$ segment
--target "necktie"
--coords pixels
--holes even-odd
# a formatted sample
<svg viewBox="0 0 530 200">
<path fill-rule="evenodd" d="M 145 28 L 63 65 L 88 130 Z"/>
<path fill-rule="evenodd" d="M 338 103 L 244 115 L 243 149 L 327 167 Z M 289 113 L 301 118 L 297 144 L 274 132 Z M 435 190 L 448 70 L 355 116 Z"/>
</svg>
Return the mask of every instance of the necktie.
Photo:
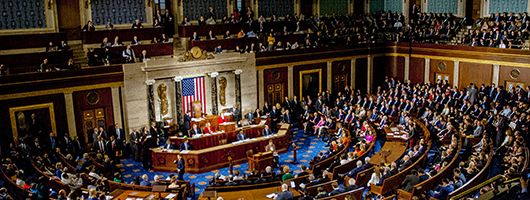
<svg viewBox="0 0 530 200">
<path fill-rule="evenodd" d="M 185 142 L 185 150 L 188 150 L 188 146 Z"/>
<path fill-rule="evenodd" d="M 100 141 L 100 150 L 103 151 L 104 150 L 102 141 Z"/>
</svg>

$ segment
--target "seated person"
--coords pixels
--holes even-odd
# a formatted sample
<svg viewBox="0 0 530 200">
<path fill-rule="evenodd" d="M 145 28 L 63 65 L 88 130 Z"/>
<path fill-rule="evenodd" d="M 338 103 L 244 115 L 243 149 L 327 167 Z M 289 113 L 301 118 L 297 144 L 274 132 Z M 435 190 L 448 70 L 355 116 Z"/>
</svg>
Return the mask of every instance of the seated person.
<svg viewBox="0 0 530 200">
<path fill-rule="evenodd" d="M 142 43 L 137 39 L 137 36 L 133 36 L 133 40 L 131 41 L 131 45 L 137 45 Z"/>
<path fill-rule="evenodd" d="M 167 38 L 167 36 L 163 33 L 162 32 L 162 36 L 160 40 L 163 44 L 164 43 L 169 42 L 169 38 Z"/>
<path fill-rule="evenodd" d="M 223 34 L 223 39 L 231 38 L 230 32 L 228 29 L 224 35 Z"/>
<path fill-rule="evenodd" d="M 4 64 L 0 64 L 0 76 L 5 75 L 9 75 L 9 70 Z"/>
<path fill-rule="evenodd" d="M 142 24 L 140 23 L 139 19 L 136 19 L 134 23 L 133 23 L 131 28 L 133 29 L 142 28 L 143 28 Z"/>
<path fill-rule="evenodd" d="M 200 40 L 200 39 L 196 32 L 194 32 L 190 39 L 191 41 L 195 41 Z"/>
<path fill-rule="evenodd" d="M 174 148 L 174 144 L 169 138 L 166 142 L 166 144 L 162 147 L 165 149 L 169 150 L 173 150 Z"/>
<path fill-rule="evenodd" d="M 205 125 L 204 130 L 204 134 L 210 134 L 215 132 L 215 130 L 212 126 L 211 128 L 211 125 L 208 121 Z"/>
<path fill-rule="evenodd" d="M 201 131 L 197 126 L 197 124 L 194 124 L 192 129 L 190 130 L 189 131 L 189 136 L 191 137 L 193 137 L 197 134 L 201 134 L 202 133 Z"/>
<path fill-rule="evenodd" d="M 100 46 L 100 48 L 106 47 L 110 46 L 110 42 L 109 44 L 108 39 L 109 38 L 105 37 L 102 42 Z"/>
<path fill-rule="evenodd" d="M 131 49 L 131 45 L 128 45 L 126 49 L 122 52 L 122 57 L 124 57 L 126 62 L 127 63 L 131 63 L 136 62 L 136 59 L 135 54 L 132 48 Z"/>
<path fill-rule="evenodd" d="M 181 151 L 186 150 L 193 150 L 193 147 L 190 143 L 189 145 L 189 141 L 187 137 L 185 137 L 183 141 L 183 143 L 181 143 L 180 148 Z"/>
<path fill-rule="evenodd" d="M 98 62 L 98 55 L 94 52 L 94 48 L 89 48 L 89 52 L 87 53 L 88 63 L 89 66 L 95 66 L 101 64 L 99 63 Z"/>
<path fill-rule="evenodd" d="M 240 131 L 237 135 L 237 137 L 238 141 L 242 141 L 246 139 L 247 139 L 246 134 L 242 131 L 244 130 L 240 130 Z"/>
<path fill-rule="evenodd" d="M 50 41 L 47 47 L 46 48 L 46 52 L 51 51 L 57 50 L 57 48 L 58 47 L 54 46 L 53 42 Z"/>
<path fill-rule="evenodd" d="M 157 20 L 159 19 L 155 19 L 153 25 L 154 28 L 159 28 L 162 26 L 161 23 Z"/>
<path fill-rule="evenodd" d="M 216 48 L 215 46 L 214 53 L 215 54 L 221 54 L 223 52 L 221 44 L 219 44 Z"/>
<path fill-rule="evenodd" d="M 120 41 L 118 36 L 116 36 L 113 43 L 112 42 L 112 47 L 123 46 L 123 43 Z"/>
<path fill-rule="evenodd" d="M 204 16 L 200 16 L 200 19 L 198 21 L 199 25 L 206 25 L 206 20 L 205 22 Z"/>
<path fill-rule="evenodd" d="M 183 26 L 187 26 L 191 25 L 191 23 L 188 18 L 189 17 L 185 17 L 182 22 L 181 25 Z"/>
<path fill-rule="evenodd" d="M 67 43 L 63 40 L 63 42 L 62 40 L 58 47 L 58 50 L 69 50 L 70 48 Z"/>
<path fill-rule="evenodd" d="M 112 24 L 109 20 L 105 26 L 105 30 L 113 30 L 114 28 L 113 24 Z"/>
<path fill-rule="evenodd" d="M 215 25 L 216 23 L 215 19 L 214 19 L 212 15 L 207 21 L 206 19 L 206 23 L 210 25 Z"/>
<path fill-rule="evenodd" d="M 257 34 L 253 32 L 255 31 L 251 30 L 247 33 L 247 37 L 257 37 Z"/>
<path fill-rule="evenodd" d="M 143 63 L 143 61 L 147 61 L 150 60 L 149 55 L 148 57 L 147 52 L 148 51 L 144 50 L 142 52 L 142 56 L 141 54 L 140 59 Z"/>
<path fill-rule="evenodd" d="M 93 25 L 91 21 L 88 21 L 87 23 L 82 29 L 83 32 L 91 31 L 95 31 L 95 27 Z"/>
<path fill-rule="evenodd" d="M 268 125 L 265 125 L 264 129 L 262 131 L 262 136 L 267 137 L 272 135 L 273 134 Z"/>
<path fill-rule="evenodd" d="M 238 38 L 242 38 L 246 36 L 246 35 L 243 30 L 242 28 L 238 34 Z"/>
<path fill-rule="evenodd" d="M 215 35 L 214 35 L 212 30 L 211 29 L 206 37 L 207 40 L 215 40 L 216 39 Z"/>
<path fill-rule="evenodd" d="M 156 36 L 151 40 L 151 44 L 155 44 L 160 42 L 160 41 Z"/>
</svg>

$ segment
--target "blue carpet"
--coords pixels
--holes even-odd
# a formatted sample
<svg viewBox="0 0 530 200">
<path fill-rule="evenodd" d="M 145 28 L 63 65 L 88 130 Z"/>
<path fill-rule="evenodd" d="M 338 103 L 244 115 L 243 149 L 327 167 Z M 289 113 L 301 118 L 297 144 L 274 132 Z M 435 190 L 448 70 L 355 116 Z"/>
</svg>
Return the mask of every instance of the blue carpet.
<svg viewBox="0 0 530 200">
<path fill-rule="evenodd" d="M 309 161 L 321 151 L 325 151 L 328 149 L 325 143 L 320 141 L 316 136 L 309 135 L 305 135 L 302 130 L 292 129 L 293 133 L 293 139 L 298 147 L 297 152 L 297 159 L 299 163 L 297 166 L 290 163 L 293 159 L 292 147 L 289 149 L 287 153 L 280 155 L 280 166 L 288 165 L 295 174 L 301 172 L 301 166 L 304 165 L 309 166 Z M 151 181 L 155 175 L 162 175 L 164 179 L 172 173 L 159 172 L 155 172 L 144 170 L 141 162 L 135 162 L 131 157 L 126 159 L 122 159 L 121 162 L 124 166 L 123 173 L 124 182 L 130 183 L 135 176 L 140 176 L 144 174 L 148 175 Z M 229 175 L 229 167 L 202 174 L 185 174 L 184 179 L 196 184 L 196 196 L 197 198 L 207 185 L 209 180 L 212 178 L 217 171 L 223 175 Z M 248 163 L 235 165 L 233 169 L 248 173 Z M 275 170 L 279 173 L 279 169 Z"/>
</svg>

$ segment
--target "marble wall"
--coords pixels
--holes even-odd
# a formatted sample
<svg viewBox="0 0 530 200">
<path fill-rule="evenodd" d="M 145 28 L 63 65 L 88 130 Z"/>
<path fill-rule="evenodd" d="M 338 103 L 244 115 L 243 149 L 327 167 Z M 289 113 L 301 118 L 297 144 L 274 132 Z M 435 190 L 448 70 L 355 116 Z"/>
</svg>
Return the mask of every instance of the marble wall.
<svg viewBox="0 0 530 200">
<path fill-rule="evenodd" d="M 156 92 L 158 85 L 164 83 L 168 86 L 168 97 L 170 104 L 170 114 L 166 116 L 173 116 L 174 120 L 183 114 L 176 111 L 176 107 L 175 103 L 176 98 L 174 77 L 195 77 L 201 75 L 205 76 L 206 112 L 212 114 L 211 95 L 211 79 L 209 74 L 213 72 L 219 72 L 217 80 L 224 76 L 227 80 L 226 95 L 226 105 L 222 106 L 219 102 L 218 112 L 227 107 L 231 107 L 236 101 L 235 75 L 234 70 L 242 70 L 241 77 L 241 96 L 242 94 L 241 107 L 242 110 L 255 109 L 257 106 L 257 86 L 255 64 L 255 58 L 253 54 L 240 54 L 231 53 L 227 54 L 216 54 L 214 59 L 184 62 L 178 62 L 178 58 L 157 59 L 143 63 L 124 65 L 124 102 L 126 106 L 125 118 L 128 122 L 129 128 L 145 126 L 149 121 L 148 117 L 147 80 L 154 80 L 155 100 L 159 99 Z M 160 114 L 157 101 L 155 101 L 155 111 L 158 119 Z"/>
</svg>

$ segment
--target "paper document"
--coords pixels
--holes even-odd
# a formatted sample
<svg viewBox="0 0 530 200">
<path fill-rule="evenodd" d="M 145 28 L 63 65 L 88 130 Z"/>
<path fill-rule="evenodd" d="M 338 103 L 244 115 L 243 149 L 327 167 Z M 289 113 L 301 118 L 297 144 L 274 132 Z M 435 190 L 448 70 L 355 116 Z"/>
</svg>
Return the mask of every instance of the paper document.
<svg viewBox="0 0 530 200">
<path fill-rule="evenodd" d="M 272 193 L 265 196 L 270 199 L 271 199 L 277 196 L 276 195 L 275 193 Z"/>
<path fill-rule="evenodd" d="M 177 196 L 175 195 L 177 194 L 171 193 L 169 194 L 164 198 L 167 199 L 171 199 Z"/>
</svg>

